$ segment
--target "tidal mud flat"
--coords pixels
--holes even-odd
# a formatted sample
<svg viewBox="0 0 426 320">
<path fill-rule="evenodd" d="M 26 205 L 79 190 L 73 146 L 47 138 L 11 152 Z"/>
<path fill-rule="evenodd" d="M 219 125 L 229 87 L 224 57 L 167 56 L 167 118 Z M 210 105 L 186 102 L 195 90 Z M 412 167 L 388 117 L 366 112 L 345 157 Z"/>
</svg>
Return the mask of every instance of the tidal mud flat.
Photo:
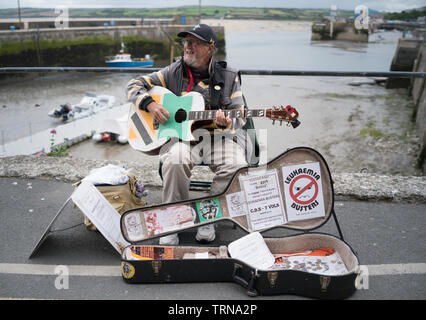
<svg viewBox="0 0 426 320">
<path fill-rule="evenodd" d="M 416 134 L 415 127 L 412 116 L 414 107 L 406 89 L 387 89 L 375 83 L 374 79 L 359 78 L 313 77 L 246 77 L 244 87 L 249 105 L 254 108 L 259 105 L 293 105 L 299 112 L 302 124 L 295 129 L 277 125 L 273 126 L 265 119 L 256 121 L 256 128 L 267 128 L 267 153 L 269 159 L 288 148 L 302 146 L 312 147 L 320 152 L 326 159 L 332 172 L 347 173 L 365 172 L 389 175 L 417 175 L 421 173 L 417 166 L 417 159 L 419 151 L 419 139 Z M 263 85 L 261 89 L 255 89 L 260 81 Z"/>
</svg>

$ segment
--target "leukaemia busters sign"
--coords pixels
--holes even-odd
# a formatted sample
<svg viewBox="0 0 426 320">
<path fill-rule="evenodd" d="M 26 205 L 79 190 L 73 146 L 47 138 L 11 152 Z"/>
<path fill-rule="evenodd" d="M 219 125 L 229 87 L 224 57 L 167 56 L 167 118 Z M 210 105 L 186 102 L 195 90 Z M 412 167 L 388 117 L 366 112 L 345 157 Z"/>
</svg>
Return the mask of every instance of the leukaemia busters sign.
<svg viewBox="0 0 426 320">
<path fill-rule="evenodd" d="M 323 199 L 322 184 L 320 166 L 318 162 L 313 163 L 309 163 L 282 167 L 283 181 L 287 215 L 288 221 L 297 221 L 321 217 L 325 217 L 324 197 Z"/>
</svg>

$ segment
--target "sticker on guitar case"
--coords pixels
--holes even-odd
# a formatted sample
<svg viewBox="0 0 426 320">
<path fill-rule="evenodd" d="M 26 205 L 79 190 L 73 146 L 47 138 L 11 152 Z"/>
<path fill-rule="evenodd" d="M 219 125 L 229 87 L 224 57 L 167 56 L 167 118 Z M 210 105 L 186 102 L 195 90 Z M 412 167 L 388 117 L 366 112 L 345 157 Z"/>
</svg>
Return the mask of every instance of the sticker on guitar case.
<svg viewBox="0 0 426 320">
<path fill-rule="evenodd" d="M 130 240 L 138 240 L 146 237 L 145 233 L 144 233 L 139 213 L 131 213 L 125 216 L 125 224 L 127 233 Z"/>
<path fill-rule="evenodd" d="M 122 276 L 126 279 L 130 279 L 134 276 L 135 272 L 135 269 L 133 265 L 127 262 L 122 262 Z"/>
<path fill-rule="evenodd" d="M 325 216 L 324 201 L 322 189 L 322 183 L 320 165 L 317 161 L 316 163 L 311 163 L 296 165 L 282 167 L 283 179 L 287 213 L 289 221 L 295 221 L 311 219 Z"/>
<path fill-rule="evenodd" d="M 248 215 L 247 214 L 247 207 L 243 191 L 230 194 L 226 195 L 226 198 L 228 210 L 231 217 L 235 217 Z"/>
<path fill-rule="evenodd" d="M 200 222 L 211 221 L 209 220 L 217 219 L 222 217 L 222 214 L 219 202 L 220 201 L 216 198 L 212 199 L 204 200 L 200 202 L 196 202 L 196 206 Z"/>
<path fill-rule="evenodd" d="M 177 206 L 172 206 L 161 209 L 157 209 L 150 211 L 144 212 L 145 225 L 148 231 L 148 236 L 152 236 L 160 234 L 166 232 L 179 230 L 193 225 L 196 220 L 196 215 L 195 210 L 192 206 L 186 205 L 175 205 Z"/>
</svg>

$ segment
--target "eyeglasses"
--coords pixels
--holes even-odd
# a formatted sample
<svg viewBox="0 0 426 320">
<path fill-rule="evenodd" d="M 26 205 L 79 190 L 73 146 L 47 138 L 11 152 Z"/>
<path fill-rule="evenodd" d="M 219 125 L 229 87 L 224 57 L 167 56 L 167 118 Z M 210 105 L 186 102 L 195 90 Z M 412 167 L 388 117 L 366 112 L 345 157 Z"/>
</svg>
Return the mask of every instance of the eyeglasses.
<svg viewBox="0 0 426 320">
<path fill-rule="evenodd" d="M 189 39 L 183 38 L 181 42 L 184 47 L 187 44 L 194 47 L 198 46 L 207 45 L 209 44 L 205 42 L 200 40 L 193 39 Z"/>
</svg>

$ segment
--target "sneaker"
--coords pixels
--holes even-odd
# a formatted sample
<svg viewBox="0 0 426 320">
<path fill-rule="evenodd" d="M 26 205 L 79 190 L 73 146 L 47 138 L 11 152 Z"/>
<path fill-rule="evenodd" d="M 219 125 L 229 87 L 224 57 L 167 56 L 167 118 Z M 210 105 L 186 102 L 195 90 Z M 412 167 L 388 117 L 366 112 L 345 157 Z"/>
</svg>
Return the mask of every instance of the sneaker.
<svg viewBox="0 0 426 320">
<path fill-rule="evenodd" d="M 210 225 L 207 225 L 199 227 L 198 228 L 196 236 L 196 240 L 202 242 L 210 242 L 214 240 L 215 238 L 215 229 L 213 224 L 208 224 Z"/>
<path fill-rule="evenodd" d="M 178 245 L 179 243 L 179 239 L 178 234 L 170 234 L 172 235 L 165 236 L 160 238 L 159 240 L 159 244 L 162 245 Z"/>
</svg>

